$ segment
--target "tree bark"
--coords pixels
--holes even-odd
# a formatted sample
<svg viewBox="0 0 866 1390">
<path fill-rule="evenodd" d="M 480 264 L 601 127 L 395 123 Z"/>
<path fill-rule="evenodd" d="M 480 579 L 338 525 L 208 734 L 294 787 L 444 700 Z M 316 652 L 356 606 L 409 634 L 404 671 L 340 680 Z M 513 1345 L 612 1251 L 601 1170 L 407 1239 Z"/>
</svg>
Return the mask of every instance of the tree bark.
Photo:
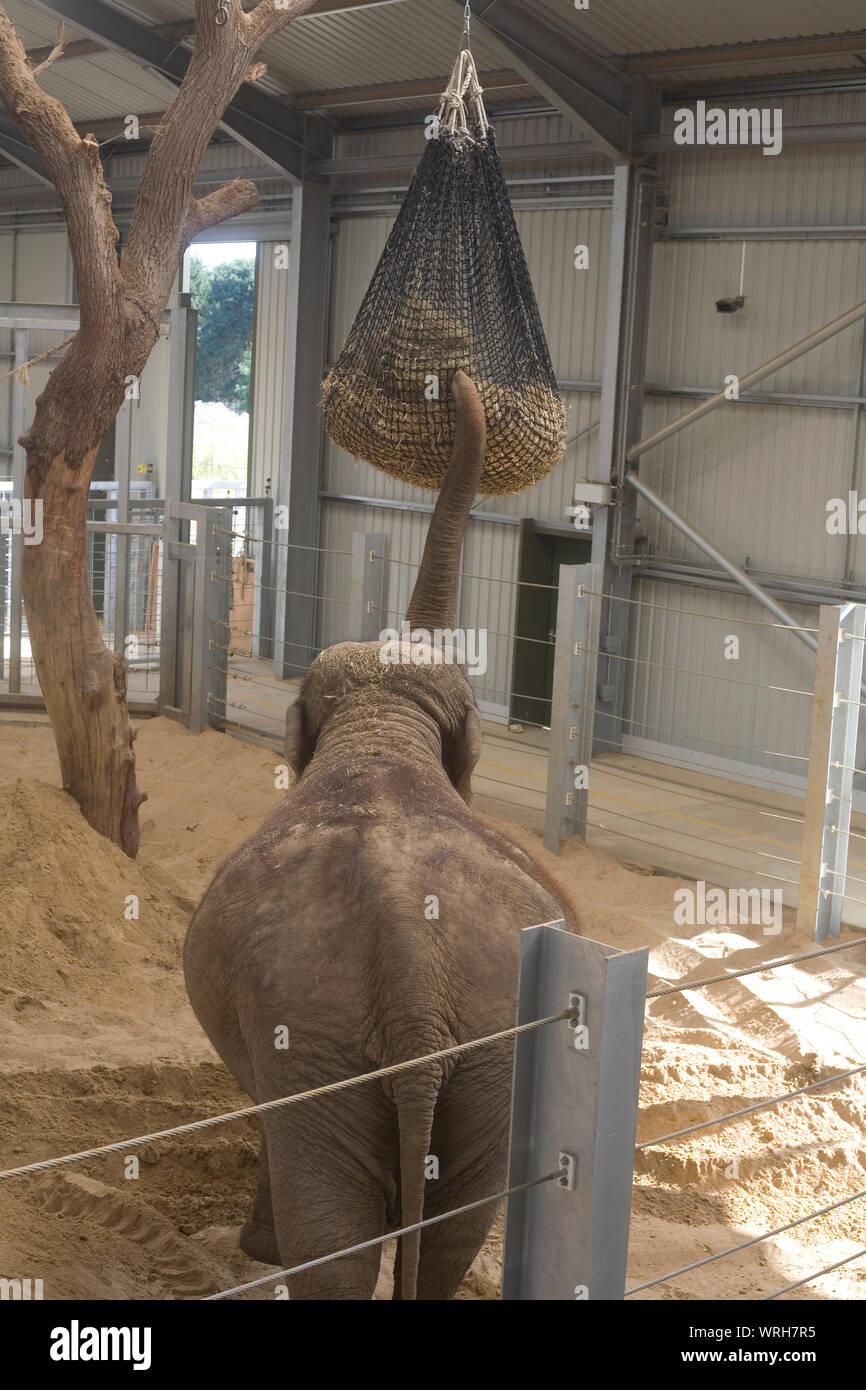
<svg viewBox="0 0 866 1390">
<path fill-rule="evenodd" d="M 62 104 L 41 90 L 18 35 L 0 3 L 0 98 L 48 169 L 64 211 L 79 291 L 80 330 L 38 400 L 32 428 L 20 441 L 27 454 L 26 497 L 42 506 L 42 542 L 24 547 L 22 589 L 34 662 L 58 748 L 64 787 L 77 801 L 90 824 L 134 858 L 139 846 L 138 807 L 146 797 L 137 787 L 133 747 L 135 732 L 128 719 L 125 660 L 105 647 L 92 601 L 87 566 L 86 510 L 89 486 L 98 451 L 124 399 L 127 377 L 139 377 L 154 345 L 184 249 L 195 234 L 256 204 L 255 185 L 238 179 L 198 200 L 192 192 L 198 167 L 220 117 L 243 80 L 261 77 L 263 68 L 254 61 L 264 41 L 312 6 L 313 0 L 262 0 L 247 14 L 239 0 L 222 0 L 226 22 L 217 23 L 215 0 L 196 0 L 196 45 L 187 73 L 157 132 L 143 171 L 123 260 L 117 254 L 118 235 L 95 138 L 79 136 Z"/>
</svg>

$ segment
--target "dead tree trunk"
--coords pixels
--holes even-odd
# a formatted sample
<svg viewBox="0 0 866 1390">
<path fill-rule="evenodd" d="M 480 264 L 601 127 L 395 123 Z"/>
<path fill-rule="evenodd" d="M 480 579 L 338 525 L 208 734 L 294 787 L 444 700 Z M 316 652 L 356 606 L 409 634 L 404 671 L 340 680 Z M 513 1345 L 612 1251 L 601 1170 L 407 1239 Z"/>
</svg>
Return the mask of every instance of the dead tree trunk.
<svg viewBox="0 0 866 1390">
<path fill-rule="evenodd" d="M 124 399 L 127 378 L 139 377 L 154 345 L 184 249 L 197 233 L 255 205 L 258 193 L 251 182 L 237 179 L 200 200 L 193 197 L 194 178 L 216 125 L 241 82 L 264 71 L 252 65 L 264 41 L 314 4 L 312 0 L 262 0 L 247 14 L 239 0 L 196 0 L 196 45 L 187 73 L 155 136 L 144 169 L 122 261 L 96 140 L 78 135 L 64 107 L 40 88 L 21 42 L 0 3 L 0 98 L 50 173 L 64 211 L 79 291 L 80 329 L 37 402 L 32 428 L 20 441 L 27 453 L 26 496 L 42 506 L 42 543 L 24 548 L 22 587 L 35 666 L 57 744 L 64 787 L 76 799 L 90 824 L 134 858 L 139 846 L 138 808 L 145 796 L 136 786 L 134 732 L 128 717 L 125 660 L 105 648 L 93 606 L 87 568 L 86 509 L 89 485 L 98 451 Z"/>
</svg>

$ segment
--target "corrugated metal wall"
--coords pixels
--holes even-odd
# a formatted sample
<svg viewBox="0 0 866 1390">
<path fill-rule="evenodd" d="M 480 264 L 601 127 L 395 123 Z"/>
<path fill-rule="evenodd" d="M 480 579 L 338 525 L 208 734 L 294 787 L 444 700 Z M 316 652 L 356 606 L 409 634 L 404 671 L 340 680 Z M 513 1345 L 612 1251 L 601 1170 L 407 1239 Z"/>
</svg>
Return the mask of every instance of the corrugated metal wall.
<svg viewBox="0 0 866 1390">
<path fill-rule="evenodd" d="M 716 314 L 715 299 L 738 291 L 742 242 L 693 238 L 663 241 L 655 246 L 647 376 L 650 386 L 720 390 L 728 374 L 742 375 L 866 297 L 866 242 L 860 237 L 760 240 L 760 228 L 861 225 L 866 169 L 862 144 L 790 146 L 777 158 L 756 150 L 686 152 L 666 161 L 671 229 L 751 228 L 746 246 L 744 311 L 729 316 Z M 857 324 L 753 388 L 776 399 L 764 404 L 732 402 L 652 451 L 641 460 L 642 477 L 737 563 L 767 575 L 841 585 L 849 567 L 861 588 L 866 584 L 866 550 L 857 536 L 846 565 L 846 537 L 827 534 L 827 499 L 847 496 L 852 470 L 862 492 L 866 451 L 862 428 L 857 460 L 853 456 L 856 398 L 863 392 L 859 372 L 864 328 Z M 771 623 L 771 616 L 747 598 L 646 581 L 637 583 L 636 597 L 727 621 L 640 609 L 632 630 L 627 711 L 631 735 L 721 758 L 803 776 L 812 702 L 765 685 L 811 690 L 814 659 L 794 636 L 749 623 Z M 864 120 L 866 96 L 852 94 L 779 100 L 787 126 L 835 120 Z M 638 515 L 654 555 L 700 565 L 710 562 L 647 504 L 639 502 Z M 687 411 L 695 397 L 651 394 L 644 405 L 644 435 Z M 741 661 L 724 661 L 721 638 L 729 632 L 741 636 Z M 801 623 L 816 627 L 817 607 L 789 605 Z M 780 395 L 833 398 L 822 404 L 779 400 Z M 716 682 L 684 674 L 691 669 L 717 673 Z M 762 690 L 730 683 L 734 680 L 761 682 Z"/>
<path fill-rule="evenodd" d="M 733 403 L 648 455 L 640 467 L 650 484 L 739 563 L 770 574 L 834 583 L 845 576 L 845 539 L 827 535 L 827 498 L 846 495 L 851 467 L 862 330 L 854 327 L 756 388 L 762 393 L 835 397 L 825 404 Z M 763 626 L 770 616 L 747 598 L 685 585 L 637 580 L 636 596 L 682 612 L 666 614 L 656 607 L 633 609 L 626 726 L 632 736 L 697 754 L 796 775 L 805 764 L 772 753 L 804 754 L 808 745 L 810 701 L 757 685 L 810 689 L 813 659 L 795 637 Z M 682 413 L 697 399 L 685 391 L 718 390 L 729 373 L 740 375 L 866 296 L 866 240 L 852 238 L 747 242 L 744 312 L 717 315 L 715 299 L 738 291 L 741 242 L 703 239 L 660 240 L 655 249 L 646 380 L 660 392 L 646 397 L 644 434 Z M 698 150 L 671 157 L 662 168 L 671 230 L 861 224 L 866 180 L 862 145 L 791 146 L 775 159 L 755 150 Z M 599 382 L 602 368 L 609 215 L 607 208 L 551 209 L 516 214 L 558 375 L 563 381 Z M 335 244 L 329 357 L 335 360 L 393 222 L 384 217 L 341 218 Z M 347 550 L 354 529 L 386 529 L 397 559 L 418 561 L 427 516 L 325 500 L 322 535 Z M 586 475 L 598 438 L 592 430 L 575 443 L 555 473 L 523 496 L 484 501 L 486 511 L 563 523 L 575 479 Z M 327 492 L 428 503 L 430 494 L 397 483 L 326 443 L 323 486 Z M 464 562 L 466 572 L 512 582 L 517 575 L 518 528 L 481 522 L 470 525 Z M 514 624 L 514 586 L 467 580 L 461 594 L 461 622 L 510 633 Z M 778 99 L 787 125 L 866 118 L 866 95 L 851 93 Z M 641 502 L 638 516 L 654 554 L 704 565 L 703 555 Z M 573 131 L 556 116 L 502 122 L 500 144 L 573 139 Z M 493 638 L 484 703 L 504 712 L 511 686 L 511 642 Z M 338 154 L 364 156 L 407 149 L 418 141 L 415 131 L 343 135 Z M 566 391 L 571 436 L 598 419 L 598 392 Z M 571 257 L 576 243 L 590 245 L 591 271 L 575 272 Z M 741 638 L 740 662 L 725 661 L 722 638 L 732 632 Z M 853 552 L 856 578 L 866 585 L 866 557 L 859 537 Z M 802 623 L 816 625 L 816 608 L 794 608 Z M 398 609 L 409 593 L 405 581 L 388 598 Z M 866 429 L 861 434 L 858 477 L 866 464 Z"/>
</svg>

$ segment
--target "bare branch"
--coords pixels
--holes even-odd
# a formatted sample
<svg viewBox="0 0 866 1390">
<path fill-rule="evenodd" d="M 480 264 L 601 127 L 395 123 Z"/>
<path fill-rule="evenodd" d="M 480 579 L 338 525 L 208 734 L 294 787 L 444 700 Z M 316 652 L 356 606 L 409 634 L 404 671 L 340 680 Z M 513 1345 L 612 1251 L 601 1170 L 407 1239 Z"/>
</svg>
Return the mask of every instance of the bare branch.
<svg viewBox="0 0 866 1390">
<path fill-rule="evenodd" d="M 194 200 L 183 227 L 182 239 L 184 246 L 203 231 L 254 207 L 259 199 L 255 184 L 248 180 L 238 179 L 221 186 L 201 199 Z"/>
<path fill-rule="evenodd" d="M 264 41 L 312 6 L 315 0 L 263 0 L 247 15 L 239 0 L 196 0 L 196 43 L 189 65 L 180 87 L 156 133 L 143 172 L 121 268 L 125 283 L 150 305 L 154 313 L 161 312 L 172 284 L 178 258 L 196 216 L 193 189 L 197 171 L 217 124 L 242 83 L 260 76 L 255 59 Z M 204 205 L 218 208 L 221 204 L 203 200 Z M 244 200 L 244 208 L 255 205 Z"/>
<path fill-rule="evenodd" d="M 64 38 L 64 21 L 62 17 L 58 20 L 57 35 L 57 39 L 55 44 L 46 58 L 39 64 L 33 68 L 34 77 L 46 69 L 57 59 L 62 56 L 65 47 Z"/>
<path fill-rule="evenodd" d="M 0 98 L 45 166 L 53 182 L 65 214 L 79 289 L 82 330 L 110 313 L 119 281 L 116 247 L 118 236 L 111 212 L 111 201 L 95 142 L 81 139 L 63 105 L 40 88 L 26 55 L 25 49 L 4 9 L 0 3 Z"/>
</svg>

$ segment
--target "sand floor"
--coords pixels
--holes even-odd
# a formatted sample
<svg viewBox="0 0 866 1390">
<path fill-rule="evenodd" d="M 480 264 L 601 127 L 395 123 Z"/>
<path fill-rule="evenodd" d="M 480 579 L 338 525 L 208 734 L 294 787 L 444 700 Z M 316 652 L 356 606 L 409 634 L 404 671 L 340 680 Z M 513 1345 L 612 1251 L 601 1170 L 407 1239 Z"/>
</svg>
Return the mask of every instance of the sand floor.
<svg viewBox="0 0 866 1390">
<path fill-rule="evenodd" d="M 52 735 L 44 720 L 6 715 L 0 726 L 0 1168 L 15 1166 L 234 1108 L 245 1101 L 207 1043 L 185 999 L 179 955 L 189 917 L 220 859 L 250 834 L 277 803 L 274 753 L 213 732 L 196 739 L 164 718 L 143 722 L 137 745 L 140 783 L 150 795 L 142 811 L 142 851 L 134 863 L 89 828 L 61 789 Z M 143 1148 L 138 1180 L 129 1179 L 120 1153 L 0 1184 L 0 1276 L 43 1278 L 46 1298 L 196 1298 L 267 1271 L 241 1254 L 236 1239 L 255 1182 L 256 1125 L 245 1121 Z M 866 1188 L 866 1085 L 862 1077 L 637 1155 L 628 1284 L 647 1281 Z M 647 1010 L 639 1142 L 787 1091 L 866 1062 L 866 941 L 833 957 L 651 1002 Z M 500 825 L 553 875 L 575 909 L 584 934 L 620 949 L 650 946 L 650 984 L 692 980 L 810 949 L 787 918 L 781 935 L 764 936 L 760 928 L 676 926 L 673 893 L 686 883 L 569 842 L 559 861 L 546 853 L 532 830 Z M 648 1290 L 638 1298 L 755 1299 L 866 1245 L 866 1202 L 858 1201 L 747 1251 Z M 796 1291 L 791 1299 L 857 1299 L 866 1296 L 866 1259 Z M 467 1279 L 461 1298 L 497 1298 L 499 1236 L 494 1232 Z M 385 1261 L 378 1296 L 389 1296 Z"/>
</svg>

